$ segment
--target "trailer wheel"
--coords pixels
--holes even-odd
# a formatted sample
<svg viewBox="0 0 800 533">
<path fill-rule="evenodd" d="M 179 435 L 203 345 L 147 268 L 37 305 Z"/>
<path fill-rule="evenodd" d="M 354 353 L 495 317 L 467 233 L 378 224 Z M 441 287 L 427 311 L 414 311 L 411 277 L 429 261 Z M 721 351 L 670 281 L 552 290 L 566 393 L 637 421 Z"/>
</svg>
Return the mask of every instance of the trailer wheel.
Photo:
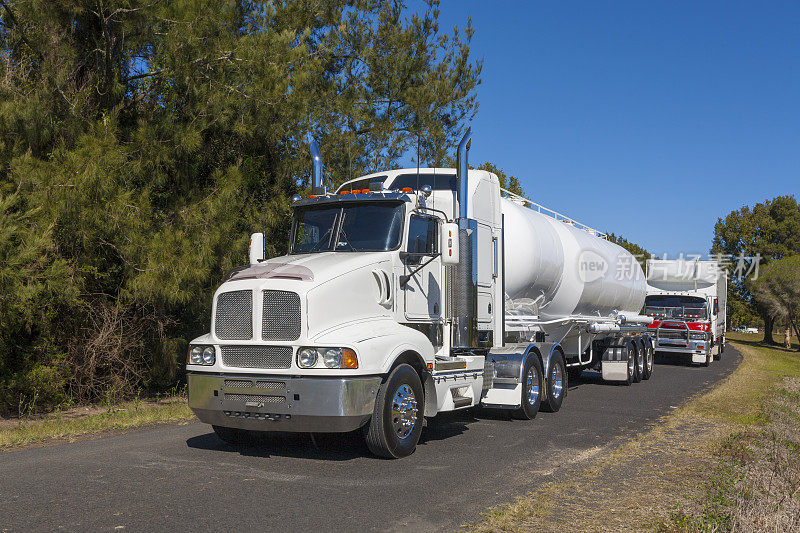
<svg viewBox="0 0 800 533">
<path fill-rule="evenodd" d="M 629 345 L 627 348 L 627 380 L 623 383 L 626 385 L 630 385 L 635 382 L 636 363 L 635 352 L 632 346 Z"/>
<path fill-rule="evenodd" d="M 548 412 L 557 412 L 560 408 L 567 393 L 567 376 L 564 358 L 560 352 L 556 351 L 552 357 L 548 369 L 548 373 L 546 381 L 547 393 L 547 398 L 542 403 L 542 410 Z"/>
<path fill-rule="evenodd" d="M 644 373 L 644 357 L 642 352 L 638 348 L 634 348 L 635 365 L 633 382 L 638 383 L 642 381 Z"/>
<path fill-rule="evenodd" d="M 644 372 L 642 376 L 643 380 L 649 380 L 652 376 L 654 365 L 654 351 L 649 344 L 649 342 L 645 342 L 643 351 L 644 357 L 644 364 L 643 366 Z"/>
<path fill-rule="evenodd" d="M 521 407 L 512 413 L 513 417 L 520 420 L 530 420 L 534 418 L 538 412 L 541 404 L 542 380 L 542 365 L 537 355 L 530 355 L 525 363 L 522 374 Z"/>
<path fill-rule="evenodd" d="M 407 456 L 414 452 L 422 431 L 424 411 L 424 393 L 419 376 L 409 364 L 399 364 L 381 386 L 376 399 L 374 410 L 366 432 L 366 443 L 371 452 L 377 456 L 389 458 L 399 458 Z"/>
</svg>

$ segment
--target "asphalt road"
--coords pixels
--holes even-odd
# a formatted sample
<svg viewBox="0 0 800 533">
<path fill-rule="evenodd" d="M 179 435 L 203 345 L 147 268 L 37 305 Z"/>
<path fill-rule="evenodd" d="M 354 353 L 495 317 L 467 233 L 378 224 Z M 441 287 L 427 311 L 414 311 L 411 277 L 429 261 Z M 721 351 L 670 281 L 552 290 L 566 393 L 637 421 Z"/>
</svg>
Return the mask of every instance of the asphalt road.
<svg viewBox="0 0 800 533">
<path fill-rule="evenodd" d="M 237 448 L 224 445 L 205 424 L 165 425 L 99 439 L 0 453 L 0 531 L 46 530 L 147 530 L 312 531 L 320 528 L 342 530 L 443 530 L 476 520 L 486 508 L 532 490 L 565 472 L 577 458 L 586 458 L 621 435 L 633 435 L 698 392 L 727 376 L 741 359 L 729 345 L 722 360 L 708 368 L 687 366 L 677 361 L 658 361 L 652 380 L 629 387 L 602 383 L 597 374 L 585 372 L 580 382 L 572 384 L 560 413 L 541 413 L 532 421 L 519 421 L 477 410 L 441 415 L 430 422 L 414 455 L 395 461 L 372 458 L 356 435 L 285 436 L 270 439 L 258 447 Z"/>
</svg>

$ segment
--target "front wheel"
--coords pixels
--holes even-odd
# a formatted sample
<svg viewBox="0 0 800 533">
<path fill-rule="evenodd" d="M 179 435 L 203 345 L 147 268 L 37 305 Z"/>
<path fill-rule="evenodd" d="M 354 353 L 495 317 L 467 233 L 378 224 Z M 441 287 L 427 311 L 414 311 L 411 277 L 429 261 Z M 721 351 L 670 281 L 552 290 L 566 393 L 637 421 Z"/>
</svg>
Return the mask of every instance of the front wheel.
<svg viewBox="0 0 800 533">
<path fill-rule="evenodd" d="M 377 456 L 389 458 L 399 458 L 407 456 L 414 452 L 422 431 L 424 411 L 424 394 L 420 377 L 409 364 L 400 364 L 391 373 L 381 386 L 377 396 L 373 413 L 366 432 L 366 443 L 371 452 Z"/>
</svg>

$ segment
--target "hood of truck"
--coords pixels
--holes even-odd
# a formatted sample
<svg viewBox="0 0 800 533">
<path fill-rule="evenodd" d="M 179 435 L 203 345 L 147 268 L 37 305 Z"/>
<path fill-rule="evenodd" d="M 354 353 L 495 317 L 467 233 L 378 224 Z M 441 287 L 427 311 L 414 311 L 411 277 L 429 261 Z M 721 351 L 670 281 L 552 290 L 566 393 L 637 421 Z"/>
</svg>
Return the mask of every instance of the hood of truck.
<svg viewBox="0 0 800 533">
<path fill-rule="evenodd" d="M 261 263 L 234 270 L 216 292 L 213 306 L 212 335 L 222 343 L 234 344 L 258 342 L 269 339 L 271 344 L 301 344 L 310 342 L 334 328 L 361 320 L 392 316 L 394 302 L 392 292 L 392 252 L 325 252 L 319 253 L 277 257 Z M 280 293 L 297 293 L 301 326 L 299 338 L 264 335 L 263 329 L 270 319 L 264 319 L 264 300 L 269 291 L 281 298 Z M 223 325 L 236 319 L 229 310 L 217 314 L 219 299 L 224 293 L 243 291 L 252 294 L 237 303 L 238 307 L 234 314 L 246 313 L 252 318 L 251 338 L 233 337 L 217 327 L 219 319 Z M 279 314 L 278 322 L 283 322 L 296 312 L 285 315 Z"/>
<path fill-rule="evenodd" d="M 366 267 L 386 259 L 386 252 L 322 252 L 318 253 L 280 256 L 255 265 L 251 265 L 237 269 L 230 273 L 226 281 L 257 280 L 279 279 L 306 282 L 311 282 L 316 285 L 326 282 L 348 272 Z"/>
</svg>

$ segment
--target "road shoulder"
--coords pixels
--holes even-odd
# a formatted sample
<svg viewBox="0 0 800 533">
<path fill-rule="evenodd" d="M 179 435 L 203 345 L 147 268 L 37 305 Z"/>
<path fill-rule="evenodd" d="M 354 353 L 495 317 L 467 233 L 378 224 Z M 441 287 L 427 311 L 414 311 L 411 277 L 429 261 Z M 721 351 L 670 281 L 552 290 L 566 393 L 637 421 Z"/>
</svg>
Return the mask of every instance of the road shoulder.
<svg viewBox="0 0 800 533">
<path fill-rule="evenodd" d="M 767 411 L 773 396 L 794 398 L 794 380 L 800 375 L 800 355 L 759 347 L 754 343 L 735 343 L 735 347 L 742 355 L 742 362 L 732 374 L 712 389 L 699 394 L 660 419 L 655 426 L 632 437 L 621 437 L 563 476 L 516 500 L 487 510 L 481 522 L 467 527 L 473 531 L 513 531 L 522 529 L 582 531 L 697 530 L 710 526 L 723 529 L 734 521 L 743 495 L 748 495 L 748 481 L 742 472 L 730 470 L 732 464 L 741 471 L 741 457 L 730 453 L 737 449 L 737 439 L 758 431 L 772 419 Z M 764 443 L 751 441 L 750 448 L 764 447 Z M 790 449 L 797 443 L 789 436 L 786 446 Z M 774 518 L 784 525 L 788 519 L 782 516 Z M 721 501 L 731 505 L 715 505 Z"/>
</svg>

